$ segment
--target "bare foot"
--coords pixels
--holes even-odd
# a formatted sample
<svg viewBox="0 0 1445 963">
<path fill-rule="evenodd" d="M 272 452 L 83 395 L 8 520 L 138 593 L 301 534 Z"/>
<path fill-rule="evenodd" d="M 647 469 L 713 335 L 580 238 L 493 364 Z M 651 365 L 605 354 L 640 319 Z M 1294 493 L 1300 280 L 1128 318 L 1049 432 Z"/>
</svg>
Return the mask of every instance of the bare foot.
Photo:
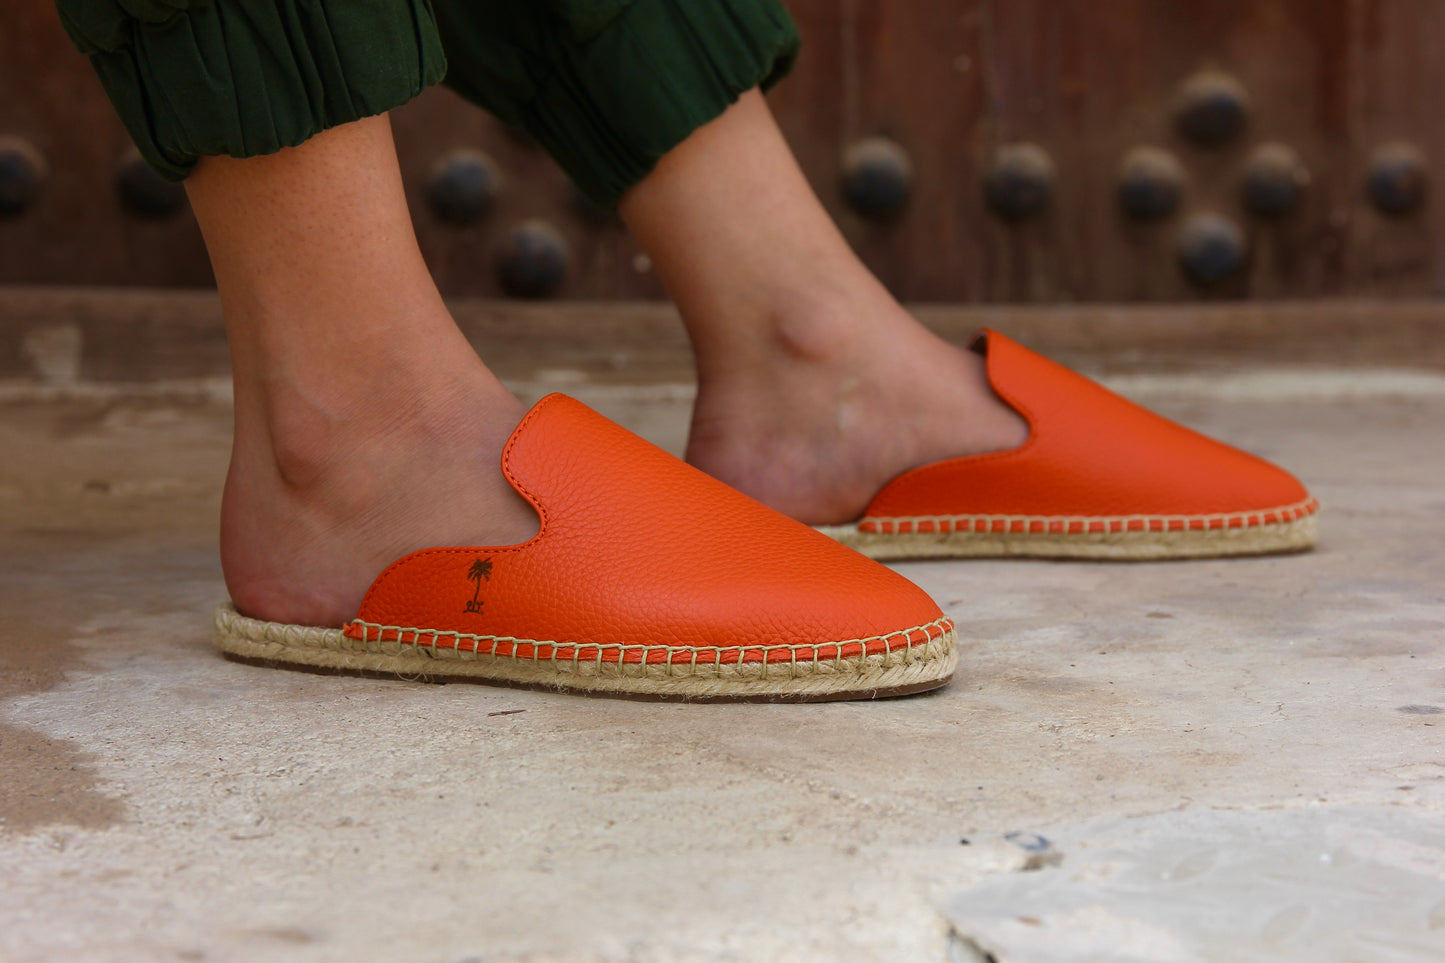
<svg viewBox="0 0 1445 963">
<path fill-rule="evenodd" d="M 861 263 L 828 216 L 792 156 L 759 92 L 753 91 L 667 153 L 652 172 L 623 196 L 618 211 L 646 251 L 682 315 L 697 356 L 699 394 L 686 456 L 691 463 L 786 514 L 814 525 L 856 520 L 883 485 L 905 470 L 937 459 L 1016 447 L 1028 436 L 1025 422 L 990 391 L 979 356 L 940 341 L 915 321 Z"/>
<path fill-rule="evenodd" d="M 241 613 L 264 620 L 334 627 L 354 618 L 370 582 L 391 562 L 412 551 L 435 546 L 516 544 L 533 536 L 539 527 L 536 513 L 506 482 L 499 469 L 500 454 L 510 433 L 524 413 L 521 405 L 478 363 L 465 373 L 443 378 L 434 371 L 409 378 L 395 371 L 393 384 L 380 384 L 362 401 L 340 406 L 336 398 L 291 391 L 273 383 L 265 415 L 249 409 L 250 398 L 238 397 L 236 440 L 222 505 L 221 554 L 227 588 Z"/>
<path fill-rule="evenodd" d="M 836 524 L 856 520 L 885 483 L 907 470 L 940 459 L 1018 447 L 1029 435 L 1026 422 L 994 394 L 987 382 L 983 357 L 940 340 L 885 296 L 848 299 L 832 306 L 813 304 L 787 306 L 768 351 L 735 368 L 700 364 L 699 392 L 686 460 L 777 510 L 809 524 Z"/>
</svg>

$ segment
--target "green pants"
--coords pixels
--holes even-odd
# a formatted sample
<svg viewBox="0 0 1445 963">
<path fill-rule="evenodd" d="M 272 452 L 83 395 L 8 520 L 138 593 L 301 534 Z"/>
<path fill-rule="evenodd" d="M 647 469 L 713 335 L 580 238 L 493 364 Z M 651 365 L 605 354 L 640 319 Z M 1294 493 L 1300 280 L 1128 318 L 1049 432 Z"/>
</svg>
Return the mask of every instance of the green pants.
<svg viewBox="0 0 1445 963">
<path fill-rule="evenodd" d="M 89 56 L 141 153 L 163 176 L 180 181 L 205 155 L 255 156 L 301 143 L 321 130 L 398 107 L 438 80 L 534 136 L 593 200 L 609 206 L 649 171 L 663 154 L 753 86 L 772 84 L 790 68 L 798 43 L 795 26 L 777 0 L 57 0 L 62 20 L 77 46 Z"/>
</svg>

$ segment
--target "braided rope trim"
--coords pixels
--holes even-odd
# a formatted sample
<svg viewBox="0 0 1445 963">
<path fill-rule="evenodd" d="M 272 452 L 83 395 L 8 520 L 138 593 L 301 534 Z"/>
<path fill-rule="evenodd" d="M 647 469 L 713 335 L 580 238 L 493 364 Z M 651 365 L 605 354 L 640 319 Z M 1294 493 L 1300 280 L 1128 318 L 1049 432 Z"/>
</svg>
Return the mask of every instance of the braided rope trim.
<svg viewBox="0 0 1445 963">
<path fill-rule="evenodd" d="M 899 649 L 906 664 L 914 661 L 914 651 L 954 630 L 952 621 L 945 616 L 927 624 L 885 635 L 819 644 L 672 645 L 649 643 L 563 643 L 506 636 L 493 636 L 423 628 L 380 625 L 356 619 L 343 630 L 346 637 L 372 650 L 392 655 L 405 646 L 434 657 L 454 653 L 461 661 L 484 656 L 541 662 L 641 663 L 671 666 L 717 663 L 817 664 L 826 660 L 841 666 L 843 660 L 880 653 L 889 659 Z"/>
<path fill-rule="evenodd" d="M 834 643 L 799 645 L 680 646 L 630 644 L 578 645 L 359 623 L 368 628 L 360 638 L 345 631 L 256 620 L 240 615 L 230 604 L 219 607 L 214 620 L 221 649 L 240 654 L 307 663 L 416 672 L 429 664 L 447 663 L 462 672 L 498 677 L 534 678 L 539 669 L 549 677 L 732 680 L 835 678 L 875 679 L 881 683 L 948 678 L 957 659 L 954 624 L 947 617 L 897 633 Z"/>
<path fill-rule="evenodd" d="M 1311 498 L 1289 506 L 1250 512 L 1191 515 L 1060 516 L 984 515 L 953 515 L 894 517 L 867 516 L 852 526 L 830 526 L 820 529 L 831 534 L 837 529 L 872 534 L 941 534 L 954 533 L 1032 535 L 1089 535 L 1146 532 L 1193 532 L 1256 528 L 1261 526 L 1287 524 L 1316 513 L 1319 508 L 1318 500 Z"/>
</svg>

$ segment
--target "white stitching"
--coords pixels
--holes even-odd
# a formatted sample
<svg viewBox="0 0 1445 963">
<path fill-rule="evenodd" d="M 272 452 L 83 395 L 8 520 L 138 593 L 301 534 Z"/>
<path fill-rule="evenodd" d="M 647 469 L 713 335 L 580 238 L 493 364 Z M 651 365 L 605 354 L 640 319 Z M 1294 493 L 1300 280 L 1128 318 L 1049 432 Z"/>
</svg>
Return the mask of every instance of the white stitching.
<svg viewBox="0 0 1445 963">
<path fill-rule="evenodd" d="M 434 658 L 445 658 L 437 653 L 438 641 L 443 637 L 450 639 L 453 644 L 444 648 L 444 652 L 460 652 L 459 642 L 472 641 L 474 658 L 484 654 L 495 657 L 498 644 L 510 643 L 512 661 L 520 661 L 519 650 L 524 644 L 533 647 L 530 661 L 540 662 L 539 650 L 546 645 L 551 651 L 550 660 L 555 667 L 558 649 L 572 648 L 574 663 L 583 648 L 597 648 L 597 666 L 623 663 L 628 652 L 640 653 L 639 665 L 647 665 L 650 654 L 667 653 L 669 672 L 672 655 L 678 652 L 691 653 L 691 664 L 695 671 L 699 655 L 709 653 L 714 655 L 713 663 L 722 666 L 724 653 L 738 653 L 731 667 L 740 668 L 745 665 L 761 664 L 766 674 L 769 652 L 789 651 L 795 663 L 797 651 L 812 649 L 815 670 L 821 649 L 831 647 L 835 649 L 834 667 L 840 671 L 843 667 L 842 647 L 860 645 L 860 656 L 867 656 L 869 644 L 883 642 L 885 659 L 891 651 L 891 641 L 901 635 L 911 643 L 911 633 L 922 631 L 930 642 L 947 634 L 954 626 L 949 618 L 944 617 L 930 623 L 895 633 L 828 643 L 712 646 L 678 646 L 638 643 L 562 643 L 505 636 L 491 636 L 412 627 L 388 626 L 355 619 L 347 627 L 361 630 L 360 641 L 369 648 L 374 630 L 378 649 L 389 642 L 398 646 L 395 652 L 383 654 L 401 655 L 404 648 L 425 650 L 429 646 L 421 641 L 423 633 L 431 638 L 428 655 Z M 745 655 L 751 650 L 761 651 L 761 663 L 748 662 Z M 603 649 L 618 652 L 615 661 L 603 658 Z M 483 644 L 488 644 L 490 651 L 483 653 Z M 413 641 L 405 641 L 408 633 Z"/>
<path fill-rule="evenodd" d="M 1293 523 L 1318 511 L 1318 502 L 1312 498 L 1302 502 L 1262 512 L 1189 515 L 1064 516 L 1026 515 L 864 516 L 856 525 L 856 530 L 868 534 L 918 534 L 922 535 L 962 533 L 1023 536 L 1028 535 L 1073 536 L 1107 534 L 1129 534 L 1165 531 L 1229 531 L 1261 526 L 1265 513 L 1279 515 L 1279 524 Z M 922 524 L 932 524 L 936 529 L 931 532 L 916 531 Z M 1076 525 L 1084 527 L 1082 531 L 1068 531 Z M 1181 524 L 1182 528 L 1170 529 L 1172 524 Z M 1025 530 L 1017 531 L 1013 528 L 1021 524 Z M 1042 530 L 1032 530 L 1035 525 L 1043 526 Z M 1193 523 L 1202 523 L 1202 528 L 1193 527 Z M 1093 527 L 1103 525 L 1102 531 Z M 1136 523 L 1143 526 L 1131 528 Z"/>
</svg>

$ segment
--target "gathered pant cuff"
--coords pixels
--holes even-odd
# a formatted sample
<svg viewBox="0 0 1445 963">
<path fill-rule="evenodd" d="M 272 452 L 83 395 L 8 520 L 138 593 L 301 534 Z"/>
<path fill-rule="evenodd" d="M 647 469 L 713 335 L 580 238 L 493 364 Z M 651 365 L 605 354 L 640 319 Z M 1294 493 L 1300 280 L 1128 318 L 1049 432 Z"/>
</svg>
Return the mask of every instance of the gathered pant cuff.
<svg viewBox="0 0 1445 963">
<path fill-rule="evenodd" d="M 203 155 L 257 156 L 299 144 L 324 129 L 385 112 L 409 100 L 446 73 L 445 59 L 429 0 L 57 0 L 62 20 L 78 47 L 88 55 L 142 155 L 159 173 L 171 180 L 183 180 Z"/>
<path fill-rule="evenodd" d="M 513 4 L 492 23 L 478 22 L 474 0 L 437 0 L 437 14 L 451 67 L 445 83 L 513 125 L 523 127 L 552 155 L 591 200 L 608 208 L 654 168 L 659 159 L 696 129 L 717 117 L 746 90 L 773 84 L 789 71 L 800 47 L 796 26 L 777 0 L 556 0 L 550 3 Z"/>
<path fill-rule="evenodd" d="M 610 207 L 692 131 L 720 115 L 743 91 L 777 82 L 793 64 L 799 45 L 795 23 L 776 0 L 124 0 L 56 0 L 63 23 L 95 68 L 142 155 L 164 177 L 181 181 L 203 155 L 257 156 L 294 146 L 327 128 L 389 111 L 441 80 L 506 122 L 529 131 L 594 202 Z"/>
</svg>

